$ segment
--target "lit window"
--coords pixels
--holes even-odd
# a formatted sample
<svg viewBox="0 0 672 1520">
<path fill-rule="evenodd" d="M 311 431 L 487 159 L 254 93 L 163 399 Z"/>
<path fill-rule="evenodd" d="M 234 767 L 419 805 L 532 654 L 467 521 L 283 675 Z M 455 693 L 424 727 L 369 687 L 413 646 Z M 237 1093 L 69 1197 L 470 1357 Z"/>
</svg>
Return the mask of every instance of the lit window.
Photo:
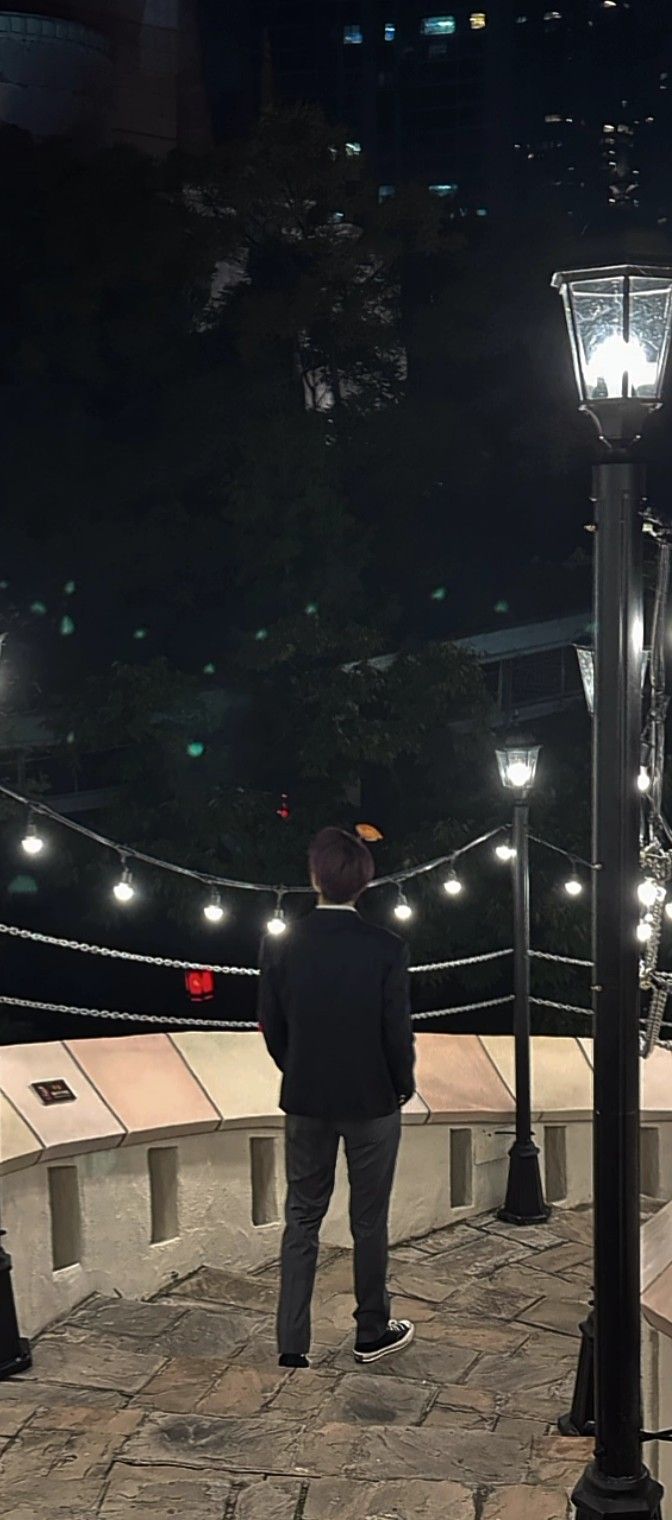
<svg viewBox="0 0 672 1520">
<path fill-rule="evenodd" d="M 543 18 L 545 22 L 557 21 L 561 20 L 561 12 L 554 10 L 545 13 Z"/>
<path fill-rule="evenodd" d="M 470 14 L 469 22 L 472 31 L 477 31 L 485 29 L 487 22 L 486 12 L 475 12 Z"/>
<path fill-rule="evenodd" d="M 346 156 L 351 157 L 355 157 L 360 155 L 362 151 L 361 143 L 354 141 L 347 141 L 345 145 Z"/>
<path fill-rule="evenodd" d="M 359 45 L 363 43 L 363 35 L 361 26 L 358 24 L 345 24 L 343 31 L 343 41 L 345 45 Z"/>
<path fill-rule="evenodd" d="M 482 207 L 477 209 L 476 214 L 477 218 L 482 218 L 487 217 L 488 213 L 487 208 Z"/>
<path fill-rule="evenodd" d="M 421 31 L 423 35 L 430 37 L 438 37 L 452 35 L 456 32 L 456 21 L 454 15 L 443 15 L 439 16 L 433 16 L 424 18 L 421 23 Z"/>
<path fill-rule="evenodd" d="M 394 185 L 390 184 L 379 185 L 378 192 L 378 199 L 380 203 L 395 196 L 396 191 Z"/>
<path fill-rule="evenodd" d="M 604 123 L 603 126 L 603 131 L 605 135 L 612 135 L 615 131 L 613 124 L 608 124 Z"/>
<path fill-rule="evenodd" d="M 526 15 L 520 15 L 516 17 L 516 24 L 521 25 L 526 23 L 528 19 Z"/>
<path fill-rule="evenodd" d="M 458 187 L 456 183 L 453 182 L 449 183 L 436 183 L 429 186 L 430 193 L 439 198 L 446 198 L 454 196 L 456 194 Z"/>
<path fill-rule="evenodd" d="M 395 40 L 396 32 L 396 27 L 394 23 L 386 23 L 384 29 L 384 39 L 386 43 L 390 43 Z"/>
<path fill-rule="evenodd" d="M 544 117 L 545 123 L 559 123 L 564 119 L 558 114 L 549 114 Z"/>
</svg>

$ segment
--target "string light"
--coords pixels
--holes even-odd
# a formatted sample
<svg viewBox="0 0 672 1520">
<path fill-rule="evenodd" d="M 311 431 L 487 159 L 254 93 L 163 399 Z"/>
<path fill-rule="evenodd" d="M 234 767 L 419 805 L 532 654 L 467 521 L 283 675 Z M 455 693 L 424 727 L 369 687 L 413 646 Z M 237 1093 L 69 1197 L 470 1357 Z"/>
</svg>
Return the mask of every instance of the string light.
<svg viewBox="0 0 672 1520">
<path fill-rule="evenodd" d="M 266 927 L 269 934 L 274 937 L 281 937 L 286 931 L 287 925 L 282 904 L 282 894 L 279 894 L 277 900 L 274 913 L 267 923 Z"/>
<path fill-rule="evenodd" d="M 575 865 L 573 865 L 572 874 L 564 883 L 564 888 L 565 892 L 569 897 L 574 898 L 578 897 L 583 891 L 583 884 L 579 877 Z"/>
<path fill-rule="evenodd" d="M 647 917 L 639 921 L 637 928 L 637 938 L 640 943 L 644 944 L 648 942 L 652 934 L 652 923 Z"/>
<path fill-rule="evenodd" d="M 649 773 L 645 766 L 641 766 L 638 775 L 638 788 L 641 793 L 645 793 L 650 790 L 651 782 Z"/>
<path fill-rule="evenodd" d="M 44 848 L 44 840 L 39 833 L 35 822 L 33 818 L 29 816 L 24 836 L 21 842 L 21 846 L 25 854 L 31 857 L 34 857 L 40 854 Z"/>
<path fill-rule="evenodd" d="M 218 891 L 214 891 L 210 900 L 205 906 L 203 910 L 203 915 L 208 922 L 213 924 L 220 923 L 226 914 Z"/>
<path fill-rule="evenodd" d="M 463 885 L 461 881 L 458 877 L 454 866 L 452 866 L 449 874 L 443 884 L 444 890 L 448 896 L 457 897 L 463 891 Z"/>
<path fill-rule="evenodd" d="M 118 882 L 113 886 L 113 894 L 117 902 L 122 905 L 128 904 L 135 897 L 135 889 L 130 871 L 125 863 L 123 863 L 121 876 Z"/>
<path fill-rule="evenodd" d="M 657 884 L 652 878 L 647 878 L 638 885 L 637 893 L 640 903 L 646 908 L 651 908 L 665 896 L 665 889 Z"/>
<path fill-rule="evenodd" d="M 397 901 L 394 910 L 395 917 L 400 921 L 405 922 L 411 919 L 413 915 L 413 910 L 400 886 Z"/>
<path fill-rule="evenodd" d="M 495 847 L 495 854 L 498 860 L 502 862 L 510 862 L 515 856 L 515 849 L 508 843 L 501 843 Z"/>
</svg>

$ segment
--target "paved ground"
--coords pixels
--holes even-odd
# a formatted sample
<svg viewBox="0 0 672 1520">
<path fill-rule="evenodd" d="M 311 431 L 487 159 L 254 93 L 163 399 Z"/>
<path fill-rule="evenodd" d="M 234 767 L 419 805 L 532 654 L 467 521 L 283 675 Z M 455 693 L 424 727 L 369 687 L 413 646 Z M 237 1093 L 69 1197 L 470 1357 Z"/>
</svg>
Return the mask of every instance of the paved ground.
<svg viewBox="0 0 672 1520">
<path fill-rule="evenodd" d="M 557 1211 L 548 1226 L 517 1231 L 486 1216 L 393 1249 L 389 1265 L 395 1315 L 412 1317 L 418 1326 L 415 1346 L 373 1369 L 358 1368 L 352 1358 L 351 1258 L 347 1252 L 325 1251 L 318 1275 L 312 1370 L 287 1373 L 278 1368 L 272 1336 L 278 1268 L 242 1275 L 205 1267 L 151 1303 L 94 1297 L 36 1342 L 32 1375 L 0 1385 L 0 1512 L 5 1520 L 69 1520 L 262 1520 L 568 1520 L 570 1490 L 590 1453 L 590 1442 L 562 1440 L 554 1431 L 554 1418 L 570 1401 L 578 1348 L 577 1327 L 589 1295 L 591 1218 L 587 1211 Z"/>
</svg>

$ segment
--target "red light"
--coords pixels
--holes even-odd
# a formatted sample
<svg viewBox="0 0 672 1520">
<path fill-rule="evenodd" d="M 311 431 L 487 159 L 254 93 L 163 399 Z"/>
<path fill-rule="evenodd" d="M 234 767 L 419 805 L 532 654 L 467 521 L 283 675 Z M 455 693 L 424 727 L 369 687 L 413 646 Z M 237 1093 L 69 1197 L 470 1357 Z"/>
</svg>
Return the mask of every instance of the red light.
<svg viewBox="0 0 672 1520">
<path fill-rule="evenodd" d="M 280 806 L 276 811 L 277 816 L 284 821 L 288 821 L 291 817 L 291 810 L 289 804 L 289 799 L 287 794 L 282 794 Z"/>
<path fill-rule="evenodd" d="M 192 1002 L 202 1002 L 210 1000 L 214 997 L 215 984 L 214 975 L 211 971 L 190 970 L 185 973 L 185 983 L 186 989 Z"/>
</svg>

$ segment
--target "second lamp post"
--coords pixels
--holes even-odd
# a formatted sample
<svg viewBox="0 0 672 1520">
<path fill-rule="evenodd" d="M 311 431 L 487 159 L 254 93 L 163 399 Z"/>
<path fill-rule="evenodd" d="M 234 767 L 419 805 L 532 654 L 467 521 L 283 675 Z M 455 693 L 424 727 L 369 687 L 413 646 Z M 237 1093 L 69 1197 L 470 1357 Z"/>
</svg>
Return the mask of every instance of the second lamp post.
<svg viewBox="0 0 672 1520">
<path fill-rule="evenodd" d="M 544 1197 L 539 1164 L 539 1152 L 532 1133 L 530 1035 L 530 920 L 529 897 L 529 794 L 535 779 L 540 746 L 524 738 L 514 737 L 495 750 L 501 781 L 514 798 L 511 856 L 513 898 L 515 1079 L 516 1095 L 516 1136 L 510 1155 L 506 1200 L 498 1218 L 511 1223 L 525 1225 L 545 1222 L 551 1214 Z"/>
</svg>

